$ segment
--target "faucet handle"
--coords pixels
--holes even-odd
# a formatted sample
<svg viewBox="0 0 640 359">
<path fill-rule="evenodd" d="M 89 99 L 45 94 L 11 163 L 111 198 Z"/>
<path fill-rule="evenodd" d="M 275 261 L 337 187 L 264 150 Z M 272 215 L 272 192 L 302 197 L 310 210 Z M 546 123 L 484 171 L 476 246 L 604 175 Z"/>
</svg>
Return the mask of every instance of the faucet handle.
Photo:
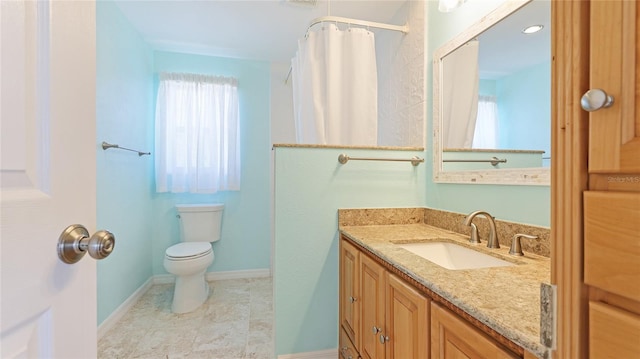
<svg viewBox="0 0 640 359">
<path fill-rule="evenodd" d="M 475 244 L 479 244 L 481 243 L 480 238 L 478 232 L 477 226 L 473 223 L 470 224 L 471 228 L 471 231 L 469 241 L 469 243 Z"/>
<path fill-rule="evenodd" d="M 509 252 L 510 255 L 519 256 L 523 256 L 524 254 L 521 247 L 521 238 L 532 239 L 538 239 L 538 236 L 533 235 L 521 234 L 515 234 L 513 238 Z"/>
</svg>

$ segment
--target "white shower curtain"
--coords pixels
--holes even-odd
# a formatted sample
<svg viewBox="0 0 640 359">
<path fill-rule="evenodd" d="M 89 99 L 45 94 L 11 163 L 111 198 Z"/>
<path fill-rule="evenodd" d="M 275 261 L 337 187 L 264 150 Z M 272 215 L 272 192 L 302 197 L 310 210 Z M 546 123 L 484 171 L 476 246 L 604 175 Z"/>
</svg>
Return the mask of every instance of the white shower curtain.
<svg viewBox="0 0 640 359">
<path fill-rule="evenodd" d="M 310 30 L 306 38 L 299 41 L 296 56 L 292 61 L 293 100 L 297 143 L 308 144 L 351 145 L 377 145 L 377 73 L 375 53 L 375 41 L 373 33 L 361 28 L 350 28 L 342 31 L 334 24 L 324 23 L 315 30 Z"/>
<path fill-rule="evenodd" d="M 443 59 L 443 77 L 442 82 L 443 100 L 442 119 L 443 127 L 443 148 L 472 148 L 478 104 L 478 91 L 479 85 L 478 62 L 479 41 L 473 40 L 452 52 Z"/>
</svg>

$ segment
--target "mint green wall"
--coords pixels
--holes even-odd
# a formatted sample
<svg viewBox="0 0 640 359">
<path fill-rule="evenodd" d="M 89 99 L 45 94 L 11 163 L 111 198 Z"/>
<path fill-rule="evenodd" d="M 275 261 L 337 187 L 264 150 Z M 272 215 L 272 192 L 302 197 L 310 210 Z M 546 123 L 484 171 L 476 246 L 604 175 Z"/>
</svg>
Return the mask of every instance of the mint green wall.
<svg viewBox="0 0 640 359">
<path fill-rule="evenodd" d="M 163 263 L 165 249 L 179 241 L 179 226 L 174 206 L 178 204 L 191 203 L 221 203 L 225 205 L 223 217 L 221 241 L 213 243 L 215 258 L 214 262 L 208 271 L 229 271 L 270 268 L 271 241 L 270 212 L 271 208 L 270 161 L 270 63 L 264 62 L 165 52 L 154 52 L 154 76 L 157 89 L 157 73 L 162 72 L 184 72 L 236 77 L 239 84 L 241 160 L 241 190 L 219 192 L 212 195 L 156 193 L 153 188 L 152 201 L 155 224 L 153 228 L 153 274 L 166 274 Z"/>
<path fill-rule="evenodd" d="M 496 96 L 496 81 L 494 80 L 480 79 L 479 82 L 479 95 L 492 96 Z"/>
<path fill-rule="evenodd" d="M 154 53 L 112 1 L 98 1 L 97 6 L 97 127 L 96 142 L 98 147 L 103 140 L 126 147 L 153 152 L 154 118 L 158 71 L 192 72 L 237 77 L 239 81 L 242 171 L 241 191 L 216 193 L 212 195 L 155 194 L 153 167 L 153 155 L 140 157 L 133 153 L 114 149 L 106 151 L 97 148 L 97 227 L 108 229 L 116 235 L 116 249 L 110 257 L 98 263 L 98 324 L 102 322 L 151 276 L 166 273 L 163 266 L 164 250 L 179 240 L 179 229 L 174 206 L 179 203 L 224 203 L 222 240 L 214 244 L 215 260 L 208 271 L 228 271 L 270 268 L 271 238 L 270 118 L 270 63 L 161 52 Z"/>
<path fill-rule="evenodd" d="M 428 143 L 426 191 L 426 206 L 451 211 L 465 213 L 480 209 L 487 210 L 493 215 L 501 219 L 543 226 L 550 226 L 550 186 L 524 186 L 457 184 L 441 184 L 432 182 L 432 143 Z M 452 13 L 441 13 L 437 10 L 438 1 L 428 1 L 427 57 L 431 60 L 435 50 L 452 38 L 502 4 L 505 0 L 487 0 L 483 1 L 469 1 Z M 432 61 L 427 61 L 428 65 L 427 76 L 427 111 L 428 139 L 432 138 L 431 133 L 433 126 L 432 105 L 433 93 L 432 89 L 433 73 Z"/>
<path fill-rule="evenodd" d="M 551 131 L 551 61 L 532 66 L 526 69 L 501 78 L 496 82 L 498 103 L 498 115 L 500 132 L 499 145 L 502 149 L 545 150 L 546 157 L 550 153 Z"/>
<path fill-rule="evenodd" d="M 344 165 L 339 164 L 337 160 L 339 154 L 344 152 L 353 157 L 367 157 L 410 158 L 425 153 L 414 151 L 294 148 L 276 147 L 275 152 L 275 231 L 274 286 L 276 355 L 310 352 L 336 348 L 338 344 L 338 249 L 337 208 L 410 207 L 423 206 L 426 179 L 424 163 L 416 167 L 406 162 L 385 162 L 351 161 Z"/>
<path fill-rule="evenodd" d="M 113 2 L 99 0 L 96 4 L 97 28 L 96 108 L 97 204 L 97 227 L 113 232 L 116 238 L 115 250 L 109 257 L 97 263 L 98 324 L 106 318 L 151 276 L 151 230 L 153 221 L 151 207 L 151 193 L 153 156 L 140 157 L 135 153 L 112 149 L 104 151 L 98 145 L 103 141 L 118 144 L 124 147 L 152 151 L 153 142 L 151 136 L 153 110 L 151 105 L 153 95 L 152 70 L 152 52 L 135 30 L 130 25 Z"/>
</svg>

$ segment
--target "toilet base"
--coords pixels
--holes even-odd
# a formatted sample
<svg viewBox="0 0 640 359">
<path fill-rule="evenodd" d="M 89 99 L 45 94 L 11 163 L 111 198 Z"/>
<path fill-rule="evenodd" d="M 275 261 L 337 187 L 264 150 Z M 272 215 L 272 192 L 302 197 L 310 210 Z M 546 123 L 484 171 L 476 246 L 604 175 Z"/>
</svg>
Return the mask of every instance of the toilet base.
<svg viewBox="0 0 640 359">
<path fill-rule="evenodd" d="M 210 288 L 205 279 L 204 271 L 195 275 L 181 276 L 176 276 L 173 301 L 172 304 L 172 313 L 185 313 L 193 311 L 202 305 L 208 298 Z"/>
</svg>

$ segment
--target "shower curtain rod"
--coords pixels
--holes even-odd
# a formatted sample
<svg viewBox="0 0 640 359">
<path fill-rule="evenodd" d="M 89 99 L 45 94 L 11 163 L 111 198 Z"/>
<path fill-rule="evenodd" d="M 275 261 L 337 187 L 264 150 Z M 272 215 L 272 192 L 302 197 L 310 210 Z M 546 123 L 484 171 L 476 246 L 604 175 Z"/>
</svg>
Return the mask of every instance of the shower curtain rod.
<svg viewBox="0 0 640 359">
<path fill-rule="evenodd" d="M 409 33 L 409 29 L 407 25 L 394 25 L 383 23 L 355 19 L 342 17 L 332 16 L 325 16 L 313 19 L 308 27 L 307 34 L 311 27 L 319 23 L 326 22 L 333 22 L 354 25 L 370 27 L 381 29 L 401 32 L 405 34 Z M 287 84 L 292 72 L 292 68 L 291 66 L 283 83 Z"/>
<path fill-rule="evenodd" d="M 338 22 L 351 25 L 356 25 L 376 28 L 401 32 L 405 34 L 409 32 L 408 26 L 404 25 L 394 25 L 363 20 L 342 17 L 332 16 L 324 16 L 315 19 L 311 22 L 307 30 L 307 31 L 313 26 L 319 23 L 324 22 Z"/>
</svg>

